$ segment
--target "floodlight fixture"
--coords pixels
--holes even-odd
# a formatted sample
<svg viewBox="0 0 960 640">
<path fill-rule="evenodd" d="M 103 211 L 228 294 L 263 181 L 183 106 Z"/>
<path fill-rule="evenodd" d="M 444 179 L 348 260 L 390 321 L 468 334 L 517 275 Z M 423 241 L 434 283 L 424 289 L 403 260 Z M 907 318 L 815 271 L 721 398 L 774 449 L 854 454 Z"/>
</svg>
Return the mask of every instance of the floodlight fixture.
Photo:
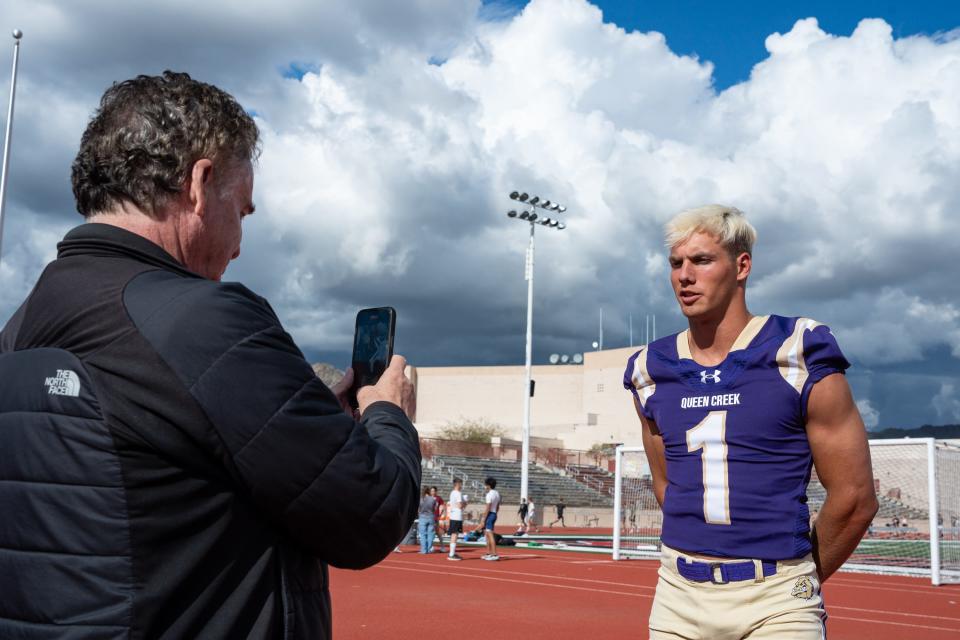
<svg viewBox="0 0 960 640">
<path fill-rule="evenodd" d="M 558 230 L 562 230 L 566 229 L 566 225 L 562 223 L 559 223 L 557 227 Z"/>
<path fill-rule="evenodd" d="M 572 356 L 572 359 L 573 363 L 578 364 L 582 364 L 584 359 L 582 354 L 578 353 L 577 353 Z"/>
<path fill-rule="evenodd" d="M 592 343 L 592 347 L 595 349 L 597 349 L 599 348 L 599 344 L 597 341 L 593 341 Z"/>
<path fill-rule="evenodd" d="M 521 461 L 520 498 L 528 498 L 529 478 L 528 474 L 529 466 L 530 414 L 531 399 L 533 394 L 532 365 L 532 344 L 533 340 L 532 325 L 533 310 L 534 256 L 535 224 L 556 229 L 565 229 L 565 225 L 552 216 L 547 216 L 546 212 L 564 212 L 566 208 L 553 201 L 542 199 L 538 196 L 530 196 L 527 192 L 512 191 L 508 193 L 511 200 L 521 203 L 520 207 L 529 206 L 529 210 L 513 209 L 507 210 L 507 217 L 521 220 L 529 223 L 529 243 L 526 254 L 525 277 L 527 284 L 527 309 L 524 414 L 521 435 Z M 550 364 L 581 364 L 582 354 L 550 354 L 549 358 Z M 544 209 L 538 215 L 537 208 Z"/>
</svg>

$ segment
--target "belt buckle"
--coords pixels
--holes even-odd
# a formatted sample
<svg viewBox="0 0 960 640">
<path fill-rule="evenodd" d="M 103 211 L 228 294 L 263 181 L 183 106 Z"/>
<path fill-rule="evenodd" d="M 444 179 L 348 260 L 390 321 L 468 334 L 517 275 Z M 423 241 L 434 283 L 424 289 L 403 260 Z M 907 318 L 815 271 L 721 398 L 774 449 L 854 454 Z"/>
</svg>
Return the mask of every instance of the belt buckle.
<svg viewBox="0 0 960 640">
<path fill-rule="evenodd" d="M 723 563 L 715 562 L 710 564 L 710 582 L 714 584 L 721 585 L 729 583 L 729 579 L 724 580 L 722 569 Z M 717 581 L 716 576 L 719 571 L 721 581 Z"/>
</svg>

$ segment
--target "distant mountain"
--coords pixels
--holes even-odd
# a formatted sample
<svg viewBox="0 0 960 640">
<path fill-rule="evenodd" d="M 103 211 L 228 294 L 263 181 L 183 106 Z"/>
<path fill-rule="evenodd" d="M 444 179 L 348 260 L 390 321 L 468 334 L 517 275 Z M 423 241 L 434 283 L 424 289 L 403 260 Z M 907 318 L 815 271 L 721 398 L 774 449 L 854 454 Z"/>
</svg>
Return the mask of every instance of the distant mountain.
<svg viewBox="0 0 960 640">
<path fill-rule="evenodd" d="M 924 438 L 931 437 L 939 439 L 960 439 L 960 424 L 952 424 L 948 425 L 926 425 L 916 428 L 889 428 L 878 431 L 872 431 L 868 434 L 871 439 L 889 439 L 909 437 L 912 438 Z"/>
<path fill-rule="evenodd" d="M 332 365 L 327 363 L 317 363 L 312 365 L 313 369 L 316 374 L 328 387 L 331 387 L 341 380 L 345 372 L 338 369 Z"/>
</svg>

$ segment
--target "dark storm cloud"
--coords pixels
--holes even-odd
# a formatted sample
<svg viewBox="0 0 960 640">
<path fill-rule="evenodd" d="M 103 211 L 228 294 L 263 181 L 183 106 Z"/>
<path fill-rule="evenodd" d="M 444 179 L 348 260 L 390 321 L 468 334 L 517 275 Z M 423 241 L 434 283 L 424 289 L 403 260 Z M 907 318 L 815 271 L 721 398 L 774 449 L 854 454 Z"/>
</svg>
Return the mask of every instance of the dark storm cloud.
<svg viewBox="0 0 960 640">
<path fill-rule="evenodd" d="M 680 209 L 714 201 L 744 208 L 760 232 L 749 296 L 752 311 L 810 316 L 830 325 L 855 366 L 850 375 L 858 398 L 882 426 L 944 421 L 954 407 L 960 350 L 960 285 L 952 259 L 960 250 L 960 185 L 955 131 L 960 124 L 960 77 L 944 72 L 960 63 L 960 42 L 954 38 L 894 40 L 884 22 L 865 20 L 851 37 L 833 37 L 808 20 L 767 40 L 769 55 L 747 82 L 715 94 L 709 65 L 672 53 L 659 34 L 625 33 L 603 23 L 599 11 L 582 0 L 534 1 L 521 14 L 484 21 L 479 2 L 328 1 L 277 3 L 5 3 L 0 18 L 25 30 L 4 258 L 0 270 L 0 320 L 11 313 L 51 254 L 58 235 L 80 219 L 73 211 L 68 172 L 81 132 L 103 89 L 115 80 L 172 67 L 232 91 L 256 116 L 265 136 L 255 195 L 259 212 L 245 223 L 243 253 L 226 274 L 266 296 L 309 357 L 346 365 L 356 308 L 390 303 L 399 313 L 397 348 L 420 365 L 522 363 L 526 312 L 524 261 L 528 229 L 504 216 L 513 188 L 558 199 L 569 207 L 564 233 L 537 228 L 534 358 L 590 350 L 603 307 L 605 347 L 628 345 L 628 317 L 633 314 L 635 343 L 641 340 L 646 314 L 656 314 L 659 335 L 684 328 L 669 285 L 661 225 Z"/>
</svg>

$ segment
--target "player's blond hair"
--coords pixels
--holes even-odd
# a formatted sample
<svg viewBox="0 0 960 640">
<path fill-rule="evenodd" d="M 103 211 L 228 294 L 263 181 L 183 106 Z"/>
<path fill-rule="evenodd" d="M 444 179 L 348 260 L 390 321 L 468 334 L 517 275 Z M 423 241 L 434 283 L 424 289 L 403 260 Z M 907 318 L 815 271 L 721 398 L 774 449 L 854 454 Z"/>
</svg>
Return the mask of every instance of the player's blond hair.
<svg viewBox="0 0 960 640">
<path fill-rule="evenodd" d="M 689 239 L 694 233 L 703 232 L 711 235 L 735 257 L 743 253 L 752 254 L 752 248 L 757 236 L 756 231 L 741 211 L 736 208 L 717 204 L 713 204 L 683 211 L 678 214 L 665 225 L 665 239 L 667 247 L 671 248 Z"/>
</svg>

